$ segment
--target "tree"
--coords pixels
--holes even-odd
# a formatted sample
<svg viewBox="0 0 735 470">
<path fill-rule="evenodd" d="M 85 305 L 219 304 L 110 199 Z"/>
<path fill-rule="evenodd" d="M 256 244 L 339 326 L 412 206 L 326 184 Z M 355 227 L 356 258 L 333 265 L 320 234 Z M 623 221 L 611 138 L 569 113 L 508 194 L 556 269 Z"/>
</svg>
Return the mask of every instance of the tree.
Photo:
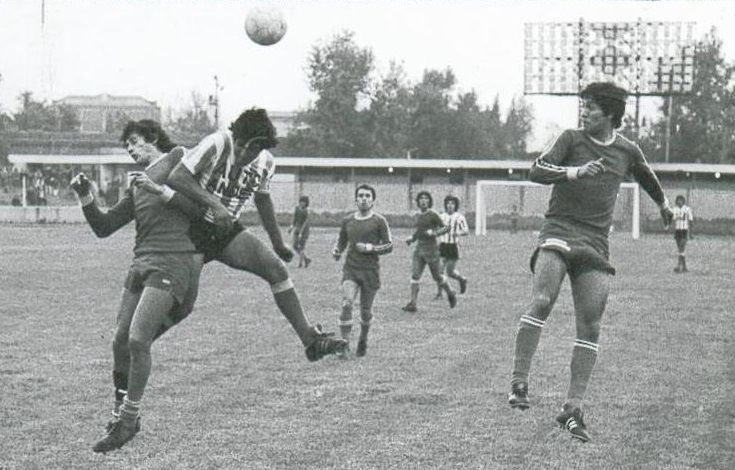
<svg viewBox="0 0 735 470">
<path fill-rule="evenodd" d="M 168 115 L 164 125 L 168 130 L 175 134 L 186 136 L 195 136 L 197 140 L 202 137 L 215 131 L 216 129 L 207 112 L 206 101 L 202 95 L 195 91 L 192 91 L 190 96 L 191 100 L 190 103 L 181 109 L 175 111 L 171 109 L 168 110 Z"/>
<path fill-rule="evenodd" d="M 48 105 L 42 101 L 36 101 L 31 91 L 26 91 L 20 94 L 18 98 L 21 105 L 20 111 L 14 114 L 14 121 L 19 130 L 24 131 L 38 130 L 43 131 L 75 131 L 79 129 L 80 122 L 76 113 L 72 107 L 65 105 Z"/>
<path fill-rule="evenodd" d="M 522 158 L 527 154 L 526 145 L 526 140 L 530 135 L 532 131 L 533 113 L 530 107 L 523 98 L 513 99 L 511 103 L 503 129 L 504 144 L 507 153 L 505 158 L 514 158 L 518 159 Z"/>
</svg>

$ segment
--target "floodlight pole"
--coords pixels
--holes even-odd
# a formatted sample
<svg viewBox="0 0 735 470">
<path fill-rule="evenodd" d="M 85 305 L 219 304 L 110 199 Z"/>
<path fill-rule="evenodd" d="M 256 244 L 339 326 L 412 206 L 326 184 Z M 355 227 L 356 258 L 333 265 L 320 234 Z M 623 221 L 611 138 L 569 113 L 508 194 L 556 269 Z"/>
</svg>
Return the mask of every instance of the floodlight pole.
<svg viewBox="0 0 735 470">
<path fill-rule="evenodd" d="M 673 97 L 671 93 L 666 98 L 668 102 L 667 105 L 666 128 L 665 129 L 665 163 L 669 163 L 670 157 L 670 150 L 671 130 L 672 108 Z"/>
</svg>

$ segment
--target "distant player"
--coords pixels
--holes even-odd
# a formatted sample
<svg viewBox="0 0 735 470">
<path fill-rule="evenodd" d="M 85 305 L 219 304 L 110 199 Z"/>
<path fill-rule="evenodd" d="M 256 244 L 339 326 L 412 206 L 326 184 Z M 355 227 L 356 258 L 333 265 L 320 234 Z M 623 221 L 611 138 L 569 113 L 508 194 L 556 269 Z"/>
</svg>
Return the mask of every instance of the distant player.
<svg viewBox="0 0 735 470">
<path fill-rule="evenodd" d="M 419 211 L 414 217 L 414 233 L 405 240 L 408 245 L 416 242 L 412 255 L 412 268 L 410 286 L 410 300 L 401 310 L 411 312 L 417 312 L 417 301 L 420 285 L 420 280 L 427 264 L 434 280 L 442 291 L 447 293 L 450 308 L 454 308 L 457 302 L 456 293 L 449 285 L 446 278 L 441 271 L 439 251 L 437 243 L 437 237 L 447 232 L 450 228 L 445 225 L 438 213 L 432 209 L 433 201 L 431 194 L 426 191 L 421 191 L 417 194 L 416 201 Z"/>
<path fill-rule="evenodd" d="M 264 109 L 252 108 L 241 113 L 227 131 L 216 132 L 207 136 L 194 148 L 188 151 L 169 176 L 169 185 L 208 209 L 204 218 L 192 222 L 191 236 L 196 246 L 205 256 L 205 262 L 217 260 L 232 268 L 252 273 L 268 282 L 278 308 L 290 323 L 304 345 L 307 358 L 315 362 L 326 355 L 340 352 L 347 344 L 342 340 L 333 338 L 309 323 L 285 264 L 293 258 L 293 251 L 284 242 L 278 226 L 270 193 L 270 183 L 276 168 L 275 157 L 267 150 L 277 145 L 276 130 Z M 271 241 L 272 249 L 238 222 L 245 205 L 252 197 L 264 228 Z"/>
<path fill-rule="evenodd" d="M 693 223 L 693 214 L 691 208 L 686 205 L 686 198 L 682 195 L 678 195 L 675 200 L 675 206 L 673 209 L 673 215 L 674 237 L 676 242 L 678 254 L 678 263 L 674 271 L 678 273 L 684 272 L 688 272 L 686 263 L 685 250 L 687 243 L 691 236 L 691 230 Z"/>
<path fill-rule="evenodd" d="M 292 245 L 294 250 L 299 256 L 299 262 L 298 267 L 308 268 L 311 261 L 306 254 L 305 248 L 310 234 L 309 213 L 309 205 L 310 201 L 308 196 L 300 196 L 299 203 L 294 212 L 292 223 L 288 229 L 288 233 L 292 234 Z"/>
<path fill-rule="evenodd" d="M 458 281 L 460 293 L 464 294 L 467 289 L 467 278 L 461 275 L 457 268 L 457 264 L 459 259 L 459 238 L 469 234 L 468 224 L 463 214 L 459 212 L 460 202 L 458 197 L 451 195 L 447 195 L 444 200 L 445 212 L 440 214 L 443 222 L 448 227 L 448 231 L 439 237 L 439 249 L 442 266 L 442 272 L 447 276 Z M 436 298 L 442 298 L 442 290 L 439 285 Z"/>
<path fill-rule="evenodd" d="M 380 275 L 379 256 L 390 253 L 393 248 L 391 233 L 386 219 L 373 210 L 376 198 L 375 189 L 367 184 L 361 184 L 355 190 L 355 200 L 358 210 L 342 220 L 338 240 L 333 251 L 333 258 L 338 261 L 342 253 L 347 249 L 342 278 L 342 305 L 339 323 L 342 339 L 349 343 L 353 324 L 353 304 L 359 292 L 360 324 L 360 332 L 355 356 L 361 357 L 366 355 L 370 327 L 373 319 L 373 301 L 381 286 Z"/>
<path fill-rule="evenodd" d="M 569 276 L 574 303 L 576 334 L 571 361 L 571 376 L 566 398 L 555 421 L 573 437 L 585 443 L 590 439 L 583 417 L 581 405 L 597 357 L 601 320 L 608 298 L 610 278 L 616 272 L 609 262 L 608 236 L 620 183 L 630 173 L 659 206 L 666 226 L 670 222 L 672 213 L 659 181 L 638 146 L 615 131 L 620 125 L 625 111 L 627 92 L 611 83 L 591 83 L 580 93 L 583 103 L 581 113 L 583 129 L 565 130 L 555 141 L 532 165 L 529 176 L 533 182 L 553 185 L 546 217 L 539 236 L 538 245 L 531 258 L 531 267 L 534 277 L 530 304 L 521 317 L 516 337 L 509 401 L 511 407 L 523 410 L 530 406 L 528 395 L 529 372 L 542 330 L 558 296 L 563 279 Z"/>
<path fill-rule="evenodd" d="M 130 121 L 124 129 L 122 139 L 129 153 L 142 170 L 133 175 L 130 187 L 120 201 L 104 213 L 98 207 L 88 179 L 81 173 L 71 181 L 71 187 L 79 197 L 85 218 L 98 237 L 106 237 L 135 219 L 136 231 L 133 261 L 125 281 L 113 342 L 113 380 L 115 391 L 114 420 L 109 423 L 106 435 L 93 446 L 95 452 L 107 452 L 121 447 L 136 435 L 140 428 L 139 412 L 143 395 L 151 370 L 151 344 L 160 336 L 190 313 L 197 295 L 199 274 L 202 266 L 202 257 L 196 250 L 188 235 L 191 218 L 203 216 L 203 209 L 163 184 L 174 165 L 178 163 L 184 153 L 182 147 L 174 148 L 168 137 L 155 120 Z"/>
</svg>

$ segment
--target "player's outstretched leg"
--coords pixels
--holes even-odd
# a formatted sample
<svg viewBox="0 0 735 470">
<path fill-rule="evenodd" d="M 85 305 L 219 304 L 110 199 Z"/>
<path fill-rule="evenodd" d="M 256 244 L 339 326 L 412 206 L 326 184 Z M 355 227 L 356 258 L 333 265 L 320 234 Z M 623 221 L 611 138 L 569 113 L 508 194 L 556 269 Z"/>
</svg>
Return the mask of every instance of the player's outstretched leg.
<svg viewBox="0 0 735 470">
<path fill-rule="evenodd" d="M 306 345 L 305 352 L 307 359 L 312 362 L 317 361 L 328 355 L 335 354 L 344 354 L 348 344 L 346 341 L 340 338 L 334 338 L 334 333 L 326 333 L 321 331 L 321 325 L 317 325 L 313 328 L 314 334 L 312 340 Z"/>
</svg>

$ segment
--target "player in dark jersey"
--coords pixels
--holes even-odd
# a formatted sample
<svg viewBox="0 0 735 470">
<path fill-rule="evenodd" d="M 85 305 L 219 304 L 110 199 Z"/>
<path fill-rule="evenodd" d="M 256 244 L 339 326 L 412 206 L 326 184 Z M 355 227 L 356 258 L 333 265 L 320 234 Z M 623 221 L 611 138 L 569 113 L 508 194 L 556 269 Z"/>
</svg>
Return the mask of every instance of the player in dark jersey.
<svg viewBox="0 0 735 470">
<path fill-rule="evenodd" d="M 569 275 L 574 303 L 576 323 L 576 338 L 572 352 L 570 381 L 565 402 L 556 418 L 557 424 L 583 443 L 590 440 L 580 407 L 597 357 L 601 318 L 608 299 L 610 276 L 616 272 L 609 262 L 608 236 L 619 188 L 624 177 L 631 174 L 659 206 L 666 226 L 670 223 L 672 213 L 659 181 L 638 146 L 614 130 L 620 127 L 625 110 L 627 92 L 611 83 L 590 83 L 580 94 L 583 104 L 581 114 L 583 129 L 565 130 L 531 166 L 530 179 L 534 182 L 553 185 L 545 222 L 540 232 L 538 245 L 530 260 L 534 278 L 530 305 L 521 317 L 516 338 L 509 405 L 522 410 L 529 408 L 528 382 L 531 363 L 544 325 L 558 296 L 564 276 Z"/>
<path fill-rule="evenodd" d="M 265 110 L 254 108 L 245 111 L 231 124 L 229 130 L 210 134 L 186 154 L 170 175 L 168 181 L 170 186 L 208 208 L 204 218 L 193 222 L 191 234 L 197 248 L 205 254 L 205 262 L 215 259 L 233 268 L 253 273 L 268 282 L 279 310 L 289 321 L 304 345 L 307 358 L 311 361 L 316 361 L 329 354 L 335 354 L 347 346 L 344 341 L 321 331 L 318 325 L 312 326 L 306 316 L 285 264 L 293 259 L 293 251 L 284 242 L 276 220 L 269 186 L 276 167 L 275 159 L 269 150 L 277 144 L 276 131 Z M 243 207 L 252 197 L 264 228 L 270 238 L 272 249 L 238 222 Z"/>
<path fill-rule="evenodd" d="M 310 234 L 309 213 L 308 209 L 310 201 L 308 196 L 301 196 L 299 199 L 299 204 L 295 207 L 292 223 L 288 229 L 288 233 L 292 234 L 292 245 L 294 250 L 299 256 L 299 262 L 298 267 L 303 267 L 308 268 L 312 260 L 306 254 L 305 248 Z"/>
<path fill-rule="evenodd" d="M 355 200 L 358 211 L 342 219 L 338 240 L 333 251 L 333 258 L 339 262 L 342 253 L 347 250 L 342 279 L 342 305 L 339 323 L 342 339 L 349 343 L 353 324 L 353 305 L 358 293 L 360 294 L 360 332 L 355 356 L 361 357 L 366 355 L 369 330 L 373 319 L 373 301 L 381 285 L 380 278 L 379 256 L 390 253 L 393 248 L 391 233 L 386 218 L 373 211 L 376 196 L 375 189 L 367 184 L 360 184 L 355 191 Z M 347 347 L 340 357 L 346 358 Z"/>
<path fill-rule="evenodd" d="M 414 217 L 414 233 L 405 240 L 408 245 L 416 242 L 412 257 L 412 269 L 410 285 L 410 301 L 401 309 L 408 312 L 416 312 L 420 282 L 424 269 L 428 265 L 433 278 L 439 287 L 447 293 L 450 308 L 455 308 L 457 300 L 455 291 L 450 287 L 446 278 L 441 271 L 439 251 L 437 237 L 447 232 L 449 228 L 443 222 L 439 214 L 432 209 L 433 201 L 430 193 L 426 191 L 421 191 L 417 194 L 416 201 L 419 211 Z"/>
<path fill-rule="evenodd" d="M 71 187 L 78 194 L 86 220 L 98 237 L 107 237 L 131 221 L 135 220 L 136 230 L 133 261 L 125 281 L 113 342 L 113 380 L 115 391 L 114 420 L 108 424 L 107 434 L 92 447 L 95 452 L 106 452 L 119 448 L 135 436 L 140 427 L 139 411 L 145 387 L 151 371 L 151 345 L 161 334 L 190 314 L 197 295 L 198 282 L 203 260 L 188 235 L 191 218 L 203 216 L 203 208 L 165 186 L 167 176 L 183 155 L 182 147 L 175 148 L 156 121 L 143 120 L 126 124 L 122 139 L 141 171 L 132 173 L 130 185 L 123 198 L 105 213 L 97 205 L 88 179 L 81 173 L 72 180 Z"/>
</svg>

